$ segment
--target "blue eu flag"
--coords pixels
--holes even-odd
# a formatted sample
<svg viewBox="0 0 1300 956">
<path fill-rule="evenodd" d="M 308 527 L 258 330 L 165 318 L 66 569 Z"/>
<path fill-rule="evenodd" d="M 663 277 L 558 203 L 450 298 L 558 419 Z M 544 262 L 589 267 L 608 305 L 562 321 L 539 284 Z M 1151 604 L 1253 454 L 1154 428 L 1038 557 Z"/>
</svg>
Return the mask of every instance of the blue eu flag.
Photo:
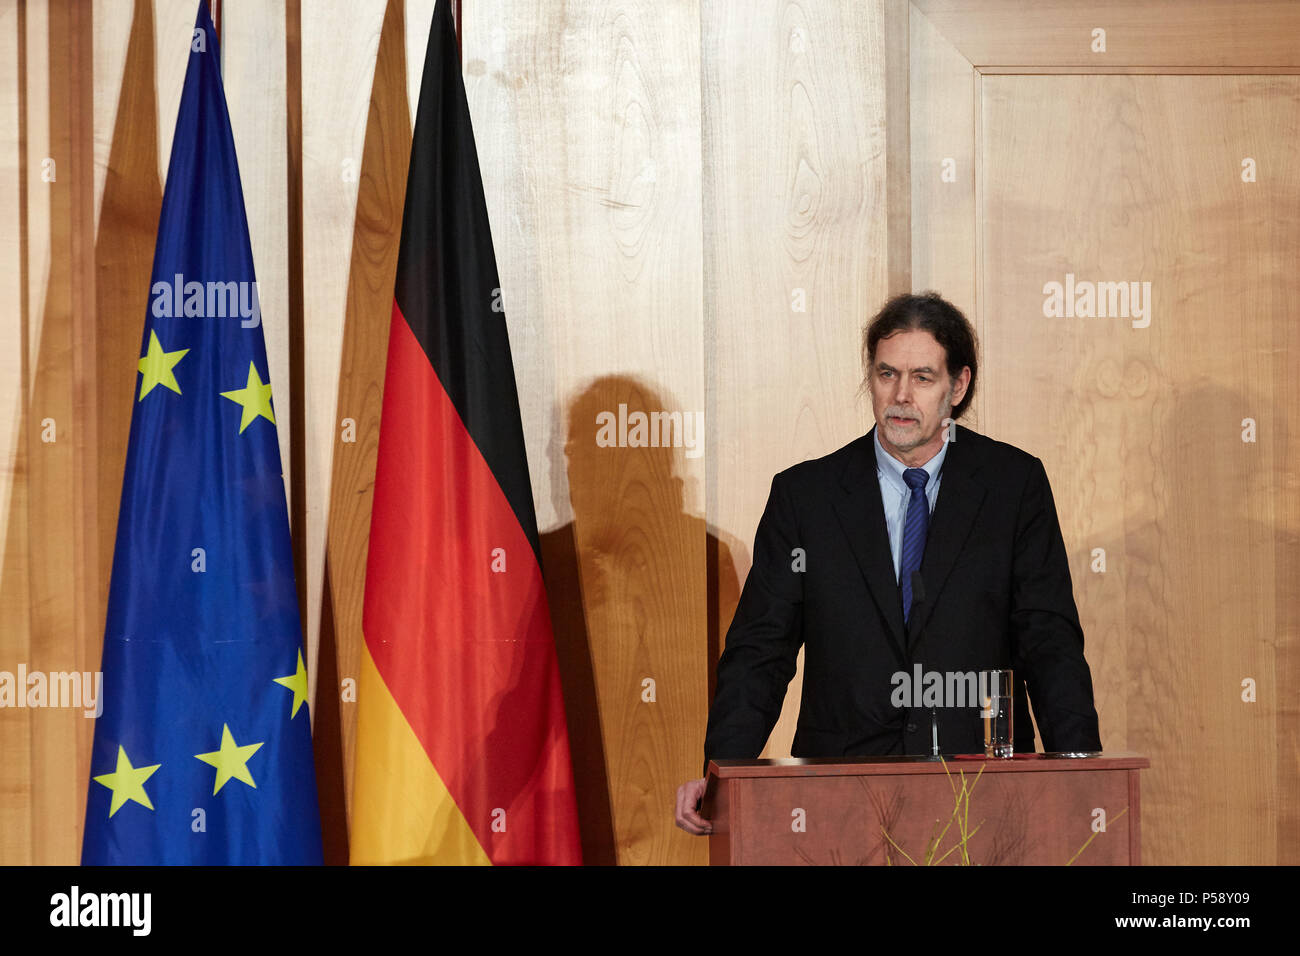
<svg viewBox="0 0 1300 956">
<path fill-rule="evenodd" d="M 249 237 L 232 134 L 221 81 L 218 43 L 205 2 L 201 4 L 193 37 L 161 212 L 126 461 L 105 632 L 103 708 L 95 729 L 82 856 L 84 864 L 309 864 L 323 861 L 299 616 L 275 416 Z"/>
</svg>

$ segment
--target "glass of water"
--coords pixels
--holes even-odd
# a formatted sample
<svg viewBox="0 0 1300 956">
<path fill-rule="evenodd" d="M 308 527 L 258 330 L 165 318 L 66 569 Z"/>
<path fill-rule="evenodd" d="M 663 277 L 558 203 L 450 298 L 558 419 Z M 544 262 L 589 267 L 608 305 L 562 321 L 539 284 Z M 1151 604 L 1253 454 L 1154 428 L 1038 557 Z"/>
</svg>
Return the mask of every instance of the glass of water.
<svg viewBox="0 0 1300 956">
<path fill-rule="evenodd" d="M 979 671 L 979 691 L 984 731 L 986 757 L 1009 758 L 1014 754 L 1013 672 L 1010 668 Z"/>
</svg>

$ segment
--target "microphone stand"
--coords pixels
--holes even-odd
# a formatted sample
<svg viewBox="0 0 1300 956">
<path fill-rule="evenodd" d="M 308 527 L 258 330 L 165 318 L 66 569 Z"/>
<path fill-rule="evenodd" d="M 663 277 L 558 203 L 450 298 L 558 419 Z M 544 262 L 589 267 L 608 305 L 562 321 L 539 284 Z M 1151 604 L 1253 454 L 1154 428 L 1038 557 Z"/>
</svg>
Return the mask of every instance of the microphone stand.
<svg viewBox="0 0 1300 956">
<path fill-rule="evenodd" d="M 912 591 L 913 597 L 911 613 L 923 613 L 923 606 L 925 602 L 925 588 L 919 570 L 912 573 Z M 941 757 L 938 728 L 937 713 L 935 707 L 931 706 L 930 710 L 931 726 L 932 758 L 937 759 Z M 923 636 L 924 624 L 919 631 L 914 646 L 919 646 Z"/>
</svg>

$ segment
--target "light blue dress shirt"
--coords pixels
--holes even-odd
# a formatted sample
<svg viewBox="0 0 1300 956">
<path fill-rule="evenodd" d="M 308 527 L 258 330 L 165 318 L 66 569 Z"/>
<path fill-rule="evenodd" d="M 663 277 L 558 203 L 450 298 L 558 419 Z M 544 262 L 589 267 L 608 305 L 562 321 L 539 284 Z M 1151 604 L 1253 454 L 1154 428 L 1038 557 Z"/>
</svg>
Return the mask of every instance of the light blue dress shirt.
<svg viewBox="0 0 1300 956">
<path fill-rule="evenodd" d="M 903 531 L 911 492 L 903 478 L 903 473 L 908 467 L 888 453 L 880 443 L 878 426 L 874 434 L 874 442 L 878 477 L 897 583 L 900 574 Z M 948 448 L 945 441 L 939 451 L 922 467 L 931 475 L 925 489 L 931 516 L 937 501 L 943 463 Z"/>
</svg>

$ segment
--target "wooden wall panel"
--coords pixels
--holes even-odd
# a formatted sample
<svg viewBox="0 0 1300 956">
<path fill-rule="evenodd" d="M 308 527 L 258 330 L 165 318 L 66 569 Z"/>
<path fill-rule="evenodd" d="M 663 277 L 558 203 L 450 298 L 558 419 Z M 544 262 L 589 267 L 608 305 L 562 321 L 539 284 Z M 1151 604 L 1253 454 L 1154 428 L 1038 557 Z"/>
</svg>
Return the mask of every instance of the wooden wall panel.
<svg viewBox="0 0 1300 956">
<path fill-rule="evenodd" d="M 866 432 L 872 421 L 870 400 L 856 395 L 863 376 L 858 351 L 862 326 L 887 295 L 888 283 L 884 5 L 849 2 L 816 5 L 780 4 L 761 11 L 740 2 L 705 2 L 703 9 L 704 168 L 706 245 L 706 351 L 709 361 L 710 482 L 708 515 L 720 569 L 739 582 L 748 574 L 753 537 L 775 473 L 800 461 L 826 454 Z M 765 756 L 789 755 L 802 677 L 796 677 Z M 734 596 L 718 619 L 723 636 L 734 608 Z"/>
<path fill-rule="evenodd" d="M 26 274 L 31 256 L 24 234 L 30 217 L 27 210 L 27 105 L 30 87 L 27 77 L 27 10 L 15 0 L 0 1 L 0 287 L 5 291 L 3 319 L 0 323 L 0 547 L 0 617 L 5 623 L 0 635 L 0 669 L 13 670 L 30 656 L 30 620 L 27 551 L 27 355 L 26 340 L 30 295 Z M 32 827 L 30 710 L 0 709 L 0 865 L 30 864 Z"/>
<path fill-rule="evenodd" d="M 101 219 L 103 198 L 108 174 L 111 147 L 125 71 L 129 41 L 139 10 L 137 0 L 92 0 L 94 29 L 93 45 L 95 140 L 95 193 L 97 234 Z M 146 13 L 152 26 L 152 0 Z M 151 28 L 149 38 L 151 48 L 153 40 Z"/>
<path fill-rule="evenodd" d="M 919 291 L 936 290 L 965 313 L 982 339 L 982 323 L 976 295 L 976 156 L 976 89 L 980 78 L 969 62 L 915 7 L 911 7 L 910 62 L 912 242 L 912 290 Z M 983 394 L 977 383 L 974 399 L 962 422 L 978 431 Z"/>
<path fill-rule="evenodd" d="M 87 669 L 97 579 L 93 311 L 94 296 L 93 243 L 94 198 L 90 6 L 52 1 L 27 18 L 27 66 L 48 71 L 43 101 L 27 100 L 26 117 L 43 112 L 44 117 L 27 128 L 27 219 L 42 242 L 43 271 L 28 278 L 39 289 L 40 320 L 26 323 L 29 383 L 28 421 L 23 429 L 27 460 L 27 573 L 30 607 L 28 633 L 6 641 L 7 660 L 43 672 Z M 15 854 L 36 863 L 57 862 L 77 853 L 91 726 L 76 709 L 42 708 L 7 723 L 6 734 L 27 725 L 31 756 L 19 798 L 30 814 L 29 843 Z"/>
<path fill-rule="evenodd" d="M 1297 87 L 1290 77 L 997 77 L 1003 71 L 1300 69 L 1294 5 L 1267 0 L 1235 5 L 1230 30 L 1216 0 L 1113 2 L 1032 4 L 1021 0 L 838 0 L 758 6 L 737 0 L 587 0 L 566 4 L 465 0 L 464 69 L 501 273 L 568 709 L 589 862 L 703 863 L 704 846 L 671 826 L 673 790 L 698 772 L 710 681 L 773 472 L 840 446 L 872 425 L 856 349 L 862 324 L 899 283 L 938 289 L 967 311 L 984 339 L 984 376 L 971 424 L 1043 456 L 1054 484 L 1088 642 L 1106 745 L 1149 752 L 1145 826 L 1151 862 L 1295 862 L 1300 809 L 1295 753 L 1300 730 L 1300 531 L 1294 297 Z M 0 286 L 12 306 L 0 328 L 0 670 L 97 667 L 142 309 L 195 9 L 195 0 L 0 0 Z M 387 315 L 415 100 L 434 0 L 225 2 L 225 77 L 257 263 L 300 569 L 322 788 L 332 860 L 343 855 L 353 713 L 338 685 L 355 674 Z M 0 864 L 77 860 L 91 724 L 69 711 L 0 710 Z M 1041 316 L 1041 283 L 1070 271 L 1083 278 L 1154 278 L 1157 311 L 1149 330 Z M 619 408 L 705 413 L 704 455 L 677 448 L 600 448 L 594 418 Z M 767 752 L 788 753 L 799 680 Z M 1107 60 L 1077 47 L 1095 24 L 1108 29 Z M 1240 182 L 1242 155 L 1257 160 L 1259 182 Z M 1258 702 L 1240 703 L 1242 677 L 1258 681 Z M 1240 443 L 1243 417 L 1258 421 L 1258 442 Z M 1092 548 L 1106 548 L 1107 573 L 1091 572 Z M 341 441 L 342 419 L 356 422 L 356 442 Z M 45 417 L 55 419 L 56 442 L 41 441 Z"/>
<path fill-rule="evenodd" d="M 359 185 L 349 267 L 345 319 L 340 349 L 336 406 L 339 420 L 351 419 L 356 440 L 338 440 L 332 463 L 320 635 L 321 658 L 316 731 L 317 766 L 322 773 L 322 812 L 326 814 L 327 846 L 338 861 L 346 861 L 346 842 L 342 837 L 343 809 L 350 804 L 356 708 L 335 691 L 340 680 L 358 675 L 361 657 L 364 590 L 387 349 L 411 142 L 402 3 L 389 0 L 378 46 L 363 146 L 359 155 Z M 337 767 L 341 787 L 328 780 Z"/>
<path fill-rule="evenodd" d="M 102 69 L 96 68 L 96 85 L 112 83 L 113 97 L 97 91 L 95 121 L 96 184 L 103 183 L 97 201 L 99 211 L 95 245 L 97 346 L 96 350 L 99 492 L 97 603 L 92 661 L 102 657 L 102 638 L 131 418 L 137 394 L 137 367 L 149 298 L 149 285 L 161 206 L 162 187 L 157 164 L 158 129 L 153 6 L 148 0 L 136 0 L 128 6 L 117 1 L 96 8 L 96 51 L 106 53 Z"/>
<path fill-rule="evenodd" d="M 1296 789 L 1296 767 L 1275 748 L 1279 701 L 1295 695 L 1278 681 L 1276 649 L 1294 644 L 1296 635 L 1279 633 L 1278 599 L 1294 595 L 1294 583 L 1278 580 L 1279 560 L 1294 568 L 1295 529 L 1278 525 L 1284 489 L 1296 487 L 1296 463 L 1279 457 L 1296 366 L 1278 367 L 1273 357 L 1294 339 L 1300 181 L 1290 160 L 1299 145 L 1300 81 L 1290 77 L 1043 76 L 985 78 L 983 235 L 989 432 L 1042 456 L 1053 481 L 1097 680 L 1104 745 L 1150 754 L 1143 799 L 1145 859 L 1153 863 L 1281 863 L 1275 838 L 1279 788 Z M 1150 324 L 1143 318 L 1045 318 L 1044 283 L 1065 281 L 1068 272 L 1079 280 L 1151 282 Z M 1259 182 L 1242 182 L 1242 157 L 1258 162 Z M 1106 573 L 1091 571 L 1093 548 L 1106 549 Z M 1258 701 L 1242 702 L 1242 680 L 1258 683 Z M 1245 418 L 1258 422 L 1258 441 L 1242 441 Z"/>
<path fill-rule="evenodd" d="M 20 81 L 20 38 L 18 0 L 0 0 L 0 287 L 5 293 L 0 332 L 0 541 L 6 541 L 12 514 L 7 504 L 20 476 L 15 473 L 14 462 L 21 436 L 23 346 L 23 261 L 21 189 Z"/>
<path fill-rule="evenodd" d="M 227 104 L 231 119 L 256 274 L 280 449 L 290 515 L 298 513 L 299 506 L 293 501 L 290 440 L 299 411 L 290 402 L 289 260 L 287 194 L 287 115 L 284 107 L 268 108 L 268 104 L 284 104 L 287 96 L 285 65 L 285 0 L 224 0 L 221 16 L 222 64 Z"/>
<path fill-rule="evenodd" d="M 157 80 L 156 84 L 159 123 L 158 156 L 160 179 L 165 184 L 172 144 L 196 16 L 197 7 L 193 0 L 153 0 L 154 11 Z"/>
<path fill-rule="evenodd" d="M 433 13 L 438 0 L 405 0 L 403 15 L 404 20 L 405 58 L 407 73 L 407 100 L 411 128 L 414 125 L 425 56 Z M 457 12 L 453 6 L 453 16 Z"/>
<path fill-rule="evenodd" d="M 1290 0 L 1088 0 L 912 0 L 914 6 L 978 68 L 1003 67 L 1067 70 L 1125 65 L 1219 67 L 1234 71 L 1244 67 L 1295 67 L 1300 61 L 1300 7 Z M 1106 52 L 1093 52 L 1093 29 L 1105 29 Z"/>
<path fill-rule="evenodd" d="M 153 0 L 154 12 L 157 78 L 156 83 L 159 125 L 158 156 L 160 181 L 165 184 L 172 144 L 196 16 L 197 7 L 193 0 Z"/>
<path fill-rule="evenodd" d="M 26 362 L 30 369 L 43 322 L 51 254 L 49 192 L 47 184 L 43 181 L 44 163 L 50 156 L 51 119 L 49 107 L 50 93 L 49 32 L 48 0 L 21 4 L 25 30 L 19 38 L 24 58 L 22 79 L 25 101 L 20 141 L 25 147 L 23 155 L 26 193 L 25 247 L 27 264 L 27 311 Z"/>
<path fill-rule="evenodd" d="M 305 517 L 307 597 L 306 637 L 314 696 L 318 691 L 316 679 L 322 613 L 333 457 L 341 439 L 340 420 L 350 417 L 360 421 L 358 411 L 337 407 L 340 378 L 340 359 L 347 316 L 349 259 L 353 244 L 362 153 L 381 27 L 386 7 L 384 0 L 362 0 L 353 4 L 311 5 L 301 15 L 302 58 L 301 67 L 303 230 L 304 385 Z M 340 672 L 339 679 L 357 678 L 355 673 Z M 352 716 L 345 718 L 345 728 L 351 726 Z"/>
<path fill-rule="evenodd" d="M 651 5 L 630 0 L 562 5 L 479 0 L 465 5 L 464 62 L 513 349 L 574 751 L 586 859 L 596 862 L 661 863 L 703 861 L 705 846 L 674 827 L 671 812 L 677 784 L 698 773 L 705 709 L 705 670 L 701 661 L 705 606 L 703 486 L 707 455 L 687 457 L 684 448 L 598 447 L 595 416 L 619 410 L 704 412 L 704 353 L 701 335 L 702 285 L 699 7 L 690 1 Z M 654 680 L 655 701 L 647 702 L 645 680 Z"/>
<path fill-rule="evenodd" d="M 1278 864 L 1293 865 L 1300 861 L 1300 785 L 1294 755 L 1300 754 L 1300 696 L 1294 689 L 1300 686 L 1300 410 L 1291 398 L 1300 382 L 1300 322 L 1293 320 L 1273 324 L 1270 374 L 1274 387 L 1270 439 L 1276 443 L 1271 488 L 1273 543 L 1275 562 L 1272 595 L 1261 587 L 1256 593 L 1261 603 L 1271 602 L 1274 609 L 1274 630 L 1271 642 L 1274 655 L 1276 705 L 1272 740 L 1276 749 L 1274 789 L 1276 829 L 1276 857 Z M 1285 302 L 1288 311 L 1294 309 L 1293 303 Z M 1271 739 L 1266 730 L 1263 746 Z"/>
</svg>

